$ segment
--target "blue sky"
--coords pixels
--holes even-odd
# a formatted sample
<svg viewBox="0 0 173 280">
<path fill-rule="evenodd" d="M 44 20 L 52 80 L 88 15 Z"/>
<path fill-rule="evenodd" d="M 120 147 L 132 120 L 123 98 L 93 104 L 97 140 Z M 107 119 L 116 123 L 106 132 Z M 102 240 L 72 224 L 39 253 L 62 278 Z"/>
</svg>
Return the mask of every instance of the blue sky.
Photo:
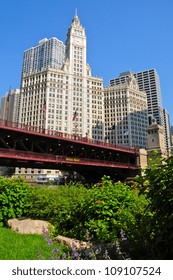
<svg viewBox="0 0 173 280">
<path fill-rule="evenodd" d="M 56 37 L 65 43 L 67 32 L 75 13 L 75 9 L 77 8 L 79 18 L 86 31 L 87 39 L 87 61 L 90 65 L 94 76 L 102 77 L 104 80 L 104 85 L 108 85 L 111 78 L 118 77 L 121 72 L 130 70 L 134 72 L 155 68 L 159 74 L 160 80 L 163 106 L 169 112 L 171 124 L 173 124 L 173 69 L 172 65 L 173 61 L 173 0 L 86 0 L 4 0 L 0 4 L 0 36 L 1 40 L 0 47 L 0 98 L 8 91 L 10 86 L 14 89 L 20 87 L 20 82 L 23 56 L 23 52 L 30 47 L 37 45 L 38 41 L 43 38 L 47 38 Z"/>
</svg>

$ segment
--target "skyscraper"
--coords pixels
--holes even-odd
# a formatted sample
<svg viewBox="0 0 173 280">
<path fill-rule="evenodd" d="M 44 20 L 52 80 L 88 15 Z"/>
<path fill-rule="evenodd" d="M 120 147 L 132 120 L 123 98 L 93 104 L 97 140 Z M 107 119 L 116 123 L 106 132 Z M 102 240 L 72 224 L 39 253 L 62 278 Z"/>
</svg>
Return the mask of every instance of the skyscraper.
<svg viewBox="0 0 173 280">
<path fill-rule="evenodd" d="M 137 146 L 140 148 L 146 148 L 146 129 L 148 125 L 147 103 L 146 94 L 145 92 L 139 90 L 139 88 L 135 78 L 131 72 L 124 82 L 117 85 L 110 86 L 104 88 L 104 94 L 105 116 L 105 133 L 106 137 L 110 143 L 123 145 L 126 146 Z"/>
<path fill-rule="evenodd" d="M 137 81 L 139 88 L 141 91 L 145 91 L 147 95 L 147 99 L 148 115 L 151 119 L 152 118 L 156 119 L 156 122 L 161 125 L 164 126 L 163 112 L 161 94 L 159 77 L 155 69 L 151 69 L 149 70 L 133 73 Z M 119 77 L 110 80 L 110 84 L 111 86 L 121 84 L 119 83 L 124 83 L 129 76 L 130 72 L 122 72 Z"/>
<path fill-rule="evenodd" d="M 103 97 L 103 82 L 102 78 L 96 78 L 91 75 L 91 68 L 86 62 L 86 38 L 85 29 L 83 28 L 77 15 L 76 14 L 68 30 L 65 48 L 65 54 L 63 58 L 64 48 L 63 43 L 55 38 L 40 41 L 39 45 L 24 52 L 24 59 L 22 72 L 21 87 L 19 110 L 19 121 L 31 125 L 43 127 L 49 129 L 65 132 L 82 136 L 86 136 L 100 140 L 104 139 L 104 120 Z"/>
<path fill-rule="evenodd" d="M 56 69 L 60 69 L 62 66 L 64 62 L 65 56 L 65 47 L 64 43 L 56 38 L 52 37 L 54 38 L 49 39 L 45 38 L 41 40 L 40 40 L 38 45 L 29 49 L 24 52 L 23 61 L 22 73 L 22 77 L 26 76 L 30 74 L 36 73 L 43 70 L 48 68 L 48 67 Z"/>
</svg>

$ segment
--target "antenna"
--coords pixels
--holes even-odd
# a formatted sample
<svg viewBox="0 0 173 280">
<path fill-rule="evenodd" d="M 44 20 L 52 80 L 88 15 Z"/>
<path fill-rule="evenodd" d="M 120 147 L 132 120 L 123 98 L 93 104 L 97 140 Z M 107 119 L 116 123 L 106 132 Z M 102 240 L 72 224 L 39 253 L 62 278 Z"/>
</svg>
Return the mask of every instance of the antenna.
<svg viewBox="0 0 173 280">
<path fill-rule="evenodd" d="M 77 17 L 77 7 L 75 10 L 75 17 Z"/>
</svg>

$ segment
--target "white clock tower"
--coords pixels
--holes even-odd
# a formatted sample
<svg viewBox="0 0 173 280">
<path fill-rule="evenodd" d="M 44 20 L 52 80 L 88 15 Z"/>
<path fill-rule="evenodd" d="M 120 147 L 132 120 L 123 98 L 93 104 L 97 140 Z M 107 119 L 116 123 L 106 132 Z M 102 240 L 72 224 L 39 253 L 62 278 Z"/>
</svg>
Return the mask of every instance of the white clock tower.
<svg viewBox="0 0 173 280">
<path fill-rule="evenodd" d="M 69 29 L 67 34 L 66 45 L 66 52 L 65 56 L 67 61 L 69 61 L 70 72 L 77 75 L 82 76 L 86 75 L 85 71 L 86 65 L 86 39 L 85 30 L 80 23 L 80 21 L 77 15 L 76 14 Z"/>
<path fill-rule="evenodd" d="M 68 119 L 68 123 L 69 131 L 78 135 L 87 136 L 99 140 L 103 140 L 104 138 L 103 113 L 104 115 L 103 106 L 103 82 L 102 78 L 98 78 L 92 77 L 91 73 L 91 69 L 86 60 L 86 37 L 85 30 L 81 24 L 76 12 L 71 25 L 68 30 L 67 35 L 66 43 L 65 62 L 63 70 L 69 72 L 69 81 L 68 102 L 69 106 L 68 108 L 70 119 Z M 75 119 L 73 117 L 75 113 Z"/>
</svg>

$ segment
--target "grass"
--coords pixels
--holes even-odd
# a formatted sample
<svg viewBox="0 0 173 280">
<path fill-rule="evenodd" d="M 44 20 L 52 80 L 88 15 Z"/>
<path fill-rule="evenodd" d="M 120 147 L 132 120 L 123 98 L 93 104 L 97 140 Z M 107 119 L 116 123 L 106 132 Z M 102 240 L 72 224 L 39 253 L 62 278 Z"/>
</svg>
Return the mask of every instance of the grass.
<svg viewBox="0 0 173 280">
<path fill-rule="evenodd" d="M 64 254 L 63 253 L 68 251 L 68 249 L 64 246 L 57 243 L 53 244 L 50 248 L 48 245 L 43 236 L 35 234 L 21 234 L 14 232 L 11 230 L 7 228 L 1 228 L 0 226 L 0 260 L 35 260 L 42 259 L 49 260 L 52 252 L 52 249 L 56 248 L 60 248 L 60 254 Z M 39 249 L 41 252 L 41 256 L 43 257 L 39 257 Z"/>
</svg>

